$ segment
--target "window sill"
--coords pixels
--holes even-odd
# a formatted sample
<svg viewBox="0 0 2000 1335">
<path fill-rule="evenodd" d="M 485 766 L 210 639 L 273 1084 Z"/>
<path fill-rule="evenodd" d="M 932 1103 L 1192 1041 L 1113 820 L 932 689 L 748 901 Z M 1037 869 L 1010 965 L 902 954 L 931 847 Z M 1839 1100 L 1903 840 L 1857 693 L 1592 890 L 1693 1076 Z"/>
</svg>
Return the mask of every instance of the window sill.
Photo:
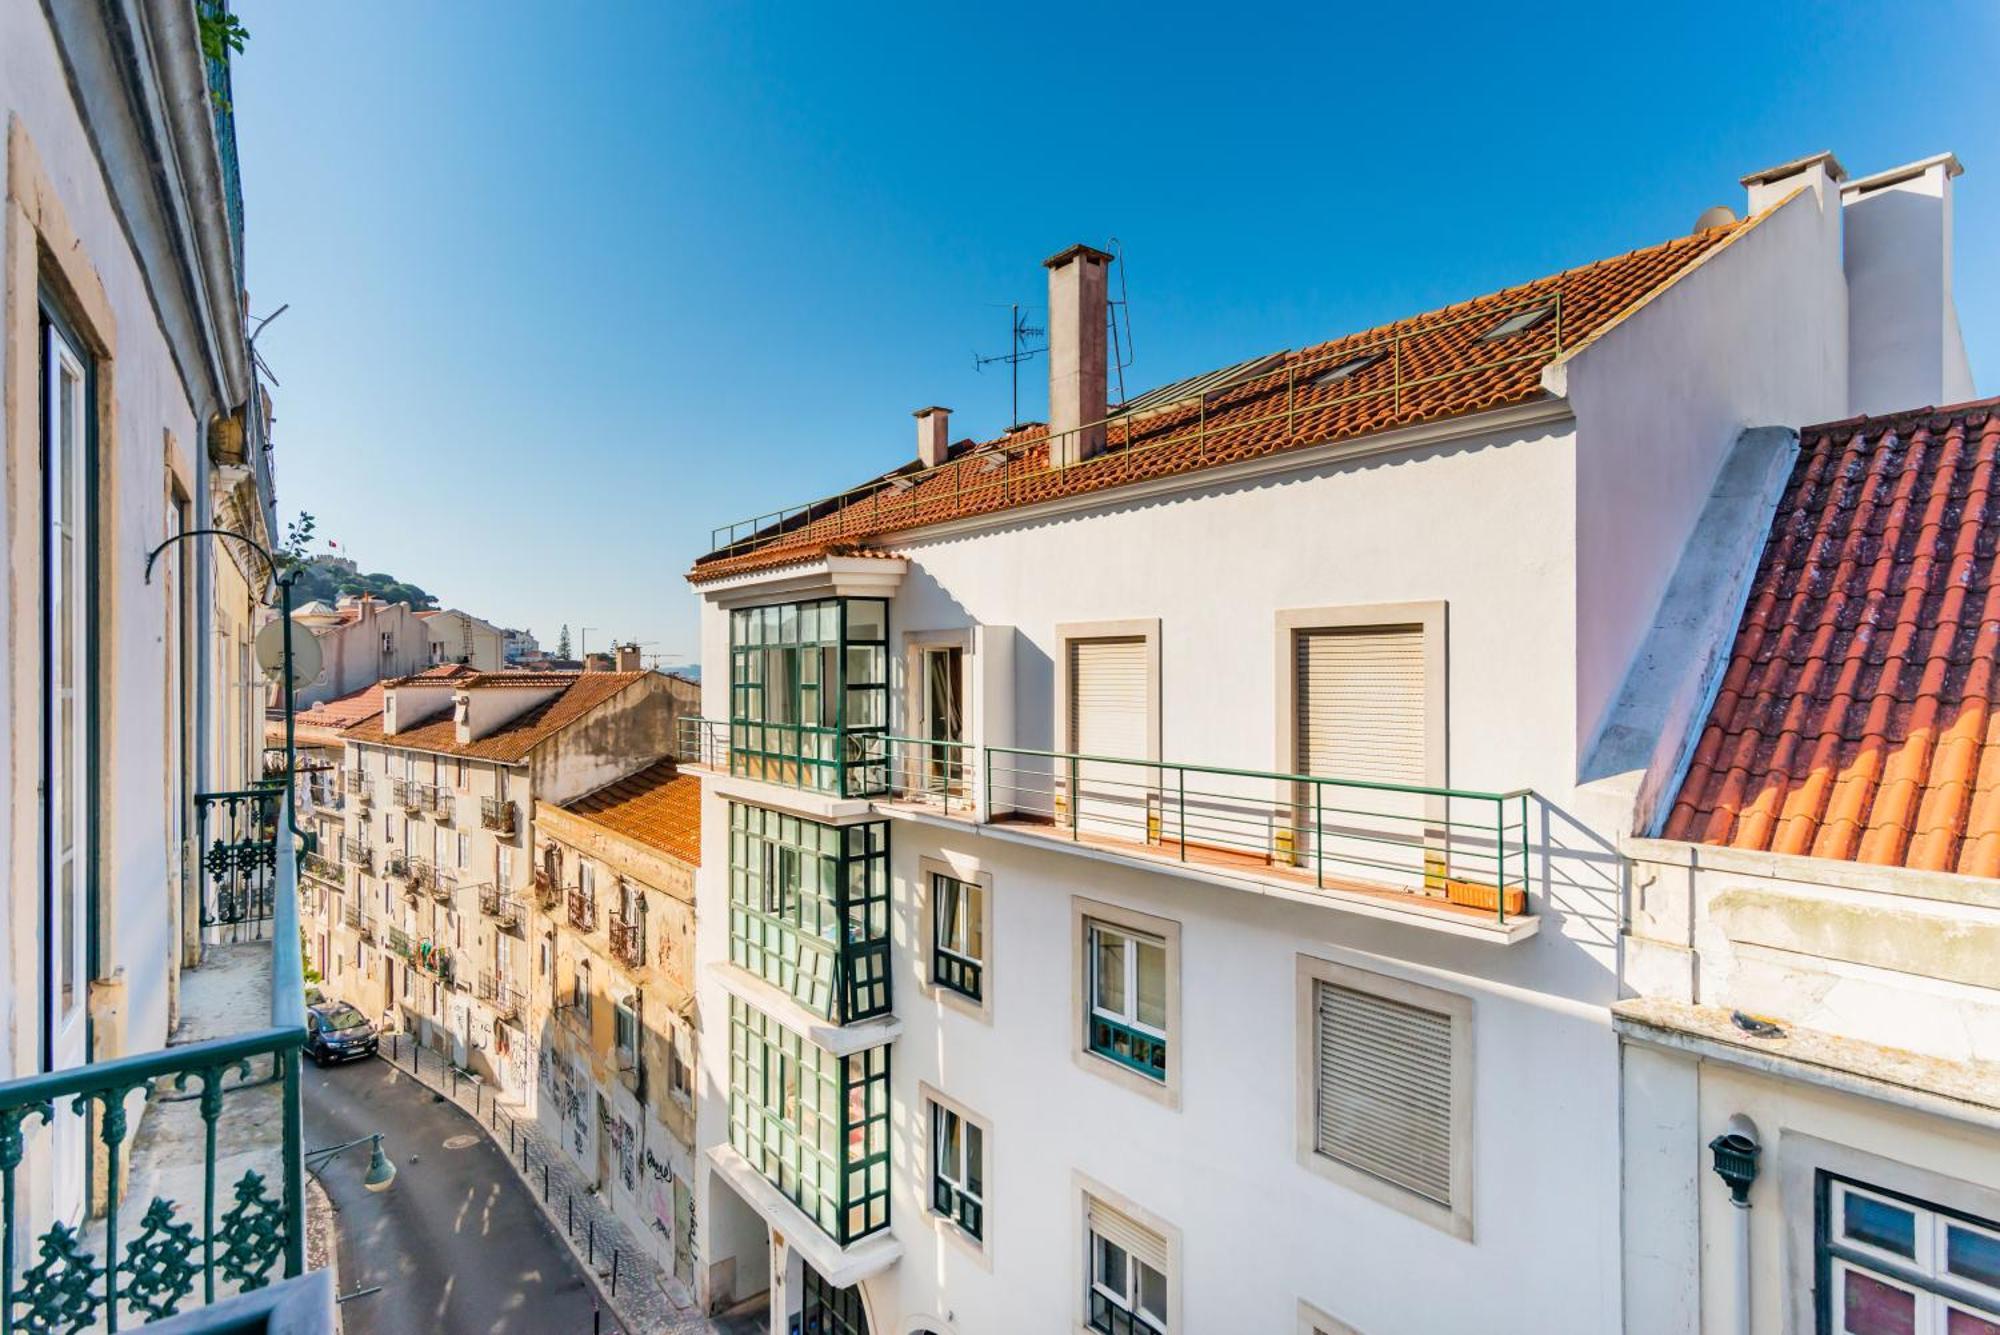
<svg viewBox="0 0 2000 1335">
<path fill-rule="evenodd" d="M 845 1056 L 892 1042 L 902 1033 L 902 1022 L 893 1013 L 842 1026 L 807 1009 L 788 994 L 727 961 L 713 961 L 707 967 L 711 976 L 728 992 L 833 1056 Z"/>
<path fill-rule="evenodd" d="M 1102 1055 L 1079 1045 L 1072 1051 L 1075 1062 L 1084 1071 L 1122 1086 L 1175 1112 L 1180 1108 L 1179 1089 L 1172 1084 L 1143 1074 L 1122 1062 Z"/>
<path fill-rule="evenodd" d="M 723 798 L 761 807 L 780 810 L 828 824 L 850 823 L 875 817 L 873 800 L 865 798 L 844 798 L 833 794 L 736 775 L 715 768 L 688 766 L 709 776 L 706 786 Z"/>
</svg>

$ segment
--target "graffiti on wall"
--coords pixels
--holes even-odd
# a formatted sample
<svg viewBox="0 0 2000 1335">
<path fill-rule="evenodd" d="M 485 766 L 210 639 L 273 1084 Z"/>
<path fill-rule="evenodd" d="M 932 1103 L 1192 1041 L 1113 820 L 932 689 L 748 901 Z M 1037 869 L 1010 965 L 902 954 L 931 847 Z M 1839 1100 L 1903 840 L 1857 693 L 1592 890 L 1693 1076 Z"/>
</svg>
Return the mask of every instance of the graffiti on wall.
<svg viewBox="0 0 2000 1335">
<path fill-rule="evenodd" d="M 609 1120 L 609 1130 L 612 1153 L 617 1162 L 619 1175 L 628 1193 L 637 1187 L 637 1161 L 635 1153 L 635 1127 L 622 1116 L 614 1115 Z"/>
</svg>

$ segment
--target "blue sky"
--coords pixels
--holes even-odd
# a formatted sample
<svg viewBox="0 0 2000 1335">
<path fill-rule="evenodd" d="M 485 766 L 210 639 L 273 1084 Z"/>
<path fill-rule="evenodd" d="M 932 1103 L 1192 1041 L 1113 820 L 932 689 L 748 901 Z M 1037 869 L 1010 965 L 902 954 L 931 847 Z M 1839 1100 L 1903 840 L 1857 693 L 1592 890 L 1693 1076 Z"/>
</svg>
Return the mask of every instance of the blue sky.
<svg viewBox="0 0 2000 1335">
<path fill-rule="evenodd" d="M 252 37 L 235 75 L 254 314 L 291 304 L 260 342 L 277 375 L 280 510 L 310 510 L 346 553 L 499 623 L 638 639 L 669 656 L 695 653 L 695 603 L 682 577 L 715 525 L 847 486 L 914 453 L 912 409 L 935 402 L 955 408 L 953 436 L 990 434 L 1008 423 L 1008 376 L 972 358 L 1006 347 L 1006 303 L 1044 300 L 1043 258 L 1073 241 L 1122 242 L 1130 284 L 1135 390 L 1245 357 L 1357 329 L 1685 232 L 1707 204 L 1742 205 L 1740 174 L 1825 147 L 1859 175 L 1948 148 L 1960 154 L 1956 291 L 1980 391 L 1999 387 L 2000 255 L 2000 81 L 1976 76 L 2000 55 L 2000 6 L 1581 6 L 1048 7 L 651 4 L 237 2 Z M 1023 372 L 1023 415 L 1039 419 L 1046 390 L 1038 361 Z"/>
</svg>

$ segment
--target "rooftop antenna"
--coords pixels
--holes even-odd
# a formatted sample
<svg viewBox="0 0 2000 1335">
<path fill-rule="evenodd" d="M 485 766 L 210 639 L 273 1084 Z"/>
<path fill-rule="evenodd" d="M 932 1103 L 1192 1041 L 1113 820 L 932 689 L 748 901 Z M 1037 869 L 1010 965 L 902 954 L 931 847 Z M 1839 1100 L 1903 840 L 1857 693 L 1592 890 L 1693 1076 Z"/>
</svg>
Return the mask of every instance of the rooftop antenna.
<svg viewBox="0 0 2000 1335">
<path fill-rule="evenodd" d="M 1124 371 L 1133 361 L 1133 349 L 1129 310 L 1126 262 L 1123 255 L 1122 243 L 1117 237 L 1111 237 L 1108 246 L 1116 262 L 1120 285 L 1120 294 L 1117 301 L 1107 301 L 1107 320 L 1112 348 L 1112 361 L 1118 378 L 1118 398 L 1121 406 L 1126 398 Z M 1120 331 L 1121 318 L 1123 322 L 1122 339 Z"/>
<path fill-rule="evenodd" d="M 975 355 L 975 371 L 981 371 L 990 364 L 1003 362 L 1009 364 L 1012 381 L 1012 427 L 1020 426 L 1019 404 L 1019 365 L 1046 351 L 1044 346 L 1029 346 L 1031 340 L 1045 337 L 1046 329 L 1029 325 L 1025 322 L 1020 305 L 1016 303 L 1010 306 L 1010 349 L 1008 353 L 985 356 Z"/>
</svg>

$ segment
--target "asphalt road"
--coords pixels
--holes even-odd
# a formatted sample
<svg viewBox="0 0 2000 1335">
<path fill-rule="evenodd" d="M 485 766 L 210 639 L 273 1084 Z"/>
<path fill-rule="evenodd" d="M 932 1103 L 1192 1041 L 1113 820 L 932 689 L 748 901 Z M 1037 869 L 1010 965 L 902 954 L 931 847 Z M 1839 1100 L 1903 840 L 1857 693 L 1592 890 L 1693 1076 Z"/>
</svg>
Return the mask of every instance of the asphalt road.
<svg viewBox="0 0 2000 1335">
<path fill-rule="evenodd" d="M 380 1291 L 347 1300 L 340 1305 L 347 1335 L 582 1335 L 592 1330 L 593 1287 L 495 1147 L 460 1110 L 378 1059 L 321 1069 L 305 1064 L 304 1122 L 308 1149 L 331 1145 L 380 1131 L 399 1173 L 387 1192 L 371 1193 L 361 1183 L 369 1161 L 366 1144 L 344 1152 L 318 1174 L 335 1206 L 341 1294 L 380 1285 Z M 607 1310 L 603 1330 L 616 1328 Z"/>
</svg>

